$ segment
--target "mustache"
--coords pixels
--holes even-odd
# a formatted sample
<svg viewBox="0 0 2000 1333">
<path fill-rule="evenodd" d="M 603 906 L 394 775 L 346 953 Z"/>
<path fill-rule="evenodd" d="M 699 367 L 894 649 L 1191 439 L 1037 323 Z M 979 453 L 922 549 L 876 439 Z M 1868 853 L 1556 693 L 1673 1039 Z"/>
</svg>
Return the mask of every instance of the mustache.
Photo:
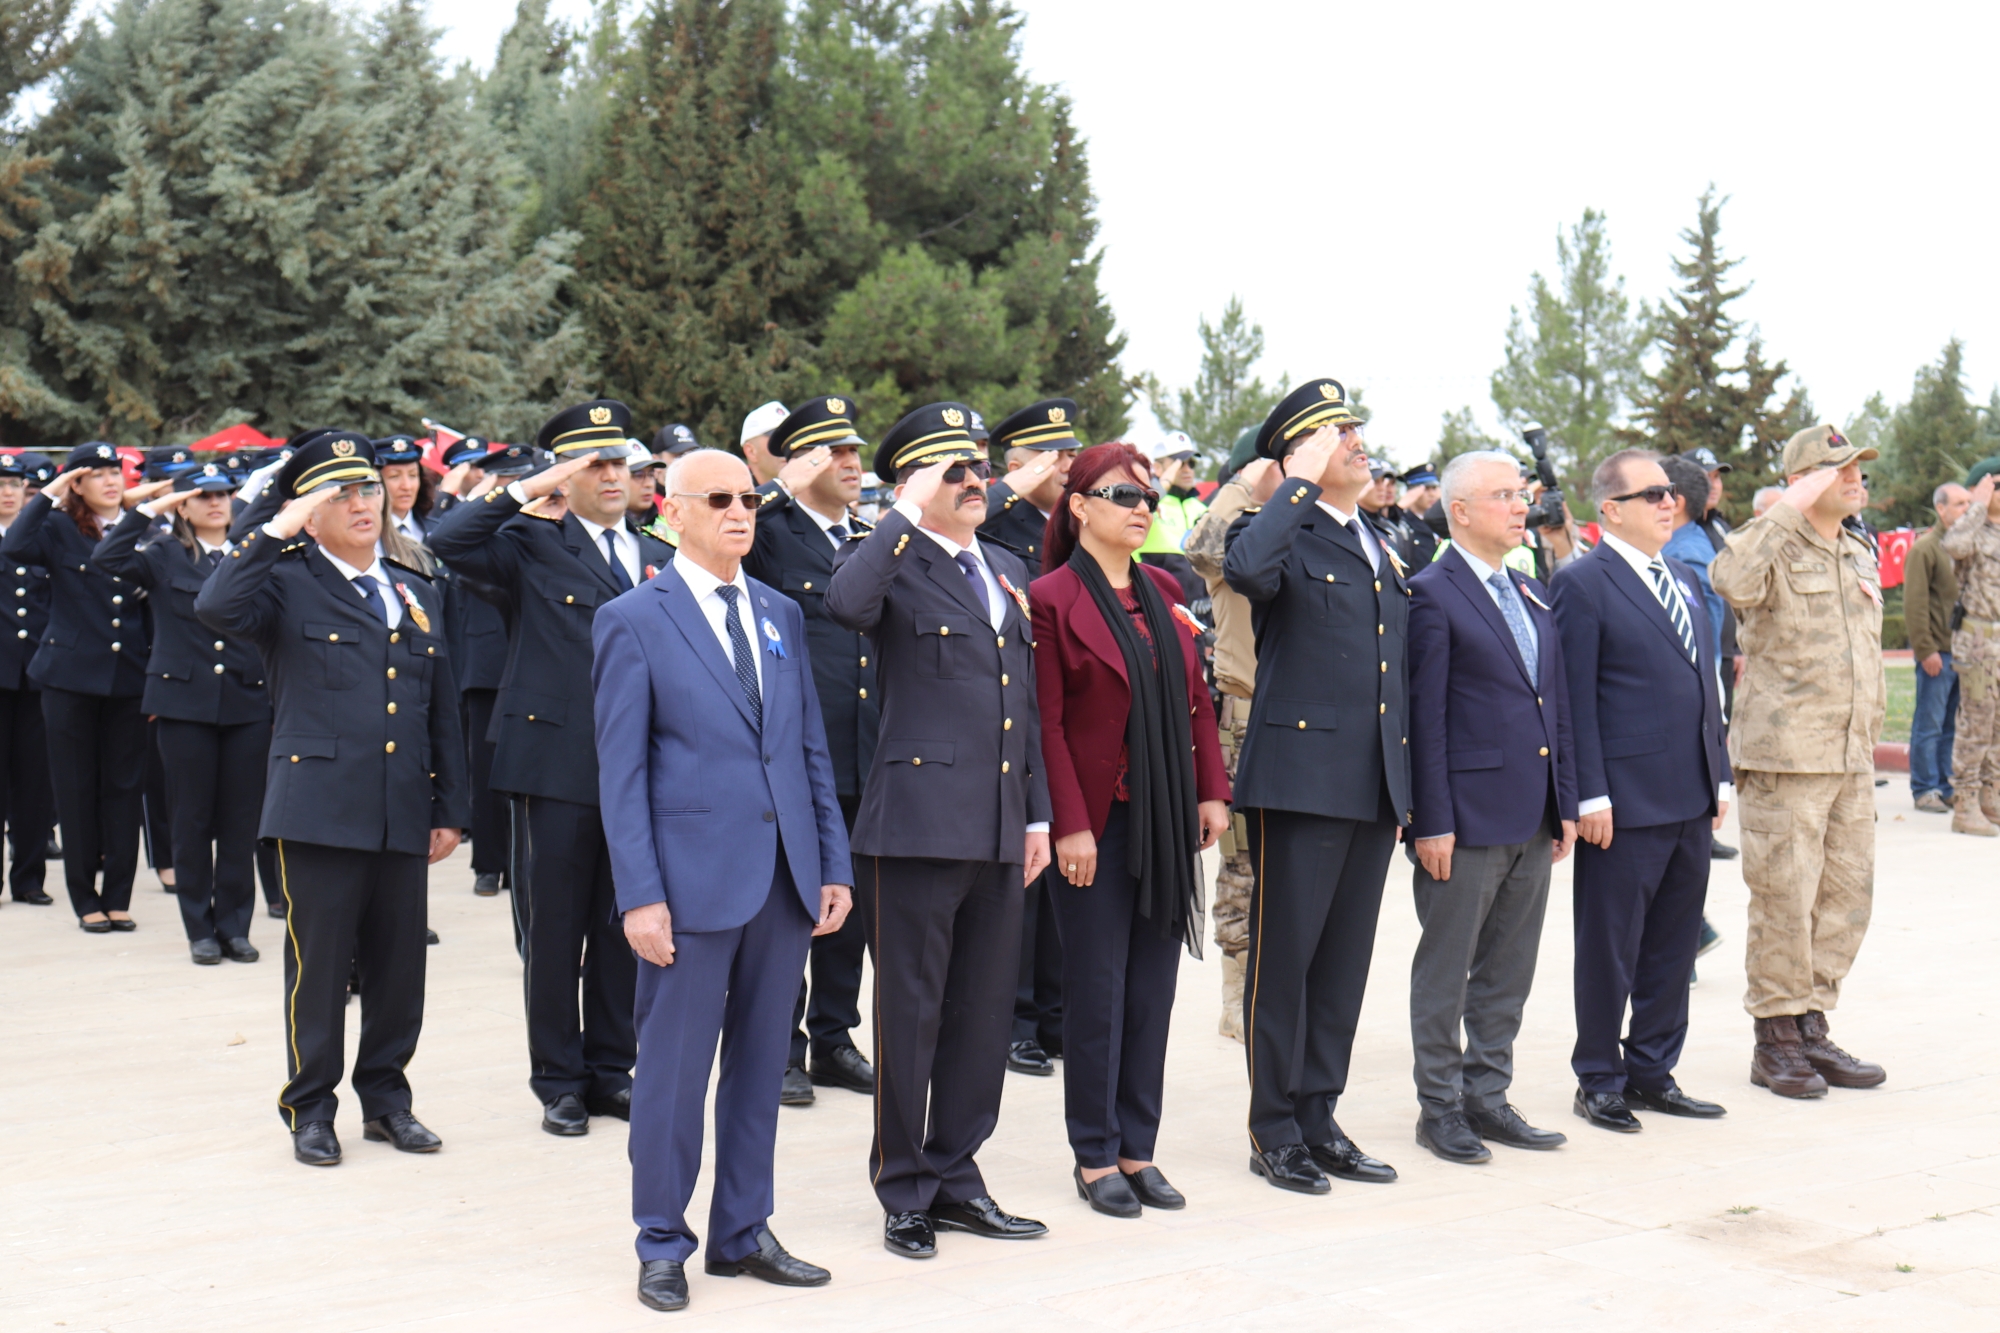
<svg viewBox="0 0 2000 1333">
<path fill-rule="evenodd" d="M 968 487 L 957 495 L 954 500 L 954 507 L 962 507 L 971 499 L 976 497 L 983 503 L 985 496 L 983 489 L 975 487 Z"/>
</svg>

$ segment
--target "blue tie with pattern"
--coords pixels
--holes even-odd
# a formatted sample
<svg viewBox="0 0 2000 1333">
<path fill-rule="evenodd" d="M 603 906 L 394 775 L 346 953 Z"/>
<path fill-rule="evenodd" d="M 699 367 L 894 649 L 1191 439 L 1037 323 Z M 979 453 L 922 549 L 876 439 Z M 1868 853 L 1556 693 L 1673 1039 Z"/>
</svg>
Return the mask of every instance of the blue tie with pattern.
<svg viewBox="0 0 2000 1333">
<path fill-rule="evenodd" d="M 1519 597 L 1504 574 L 1496 570 L 1487 581 L 1497 591 L 1499 607 L 1518 648 L 1531 680 L 1538 680 L 1538 648 Z"/>
<path fill-rule="evenodd" d="M 761 694 L 756 665 L 747 634 L 739 617 L 737 607 L 739 589 L 732 585 L 722 585 L 716 590 L 725 602 L 725 618 L 732 652 L 734 671 L 748 703 L 755 727 L 761 732 L 762 720 Z"/>
<path fill-rule="evenodd" d="M 1668 614 L 1680 639 L 1683 650 L 1698 666 L 1698 657 L 1689 612 L 1673 583 L 1663 560 L 1657 557 L 1646 567 L 1655 594 Z"/>
<path fill-rule="evenodd" d="M 956 563 L 960 566 L 968 580 L 974 597 L 984 614 L 990 618 L 991 608 L 988 591 L 977 560 L 969 551 L 960 551 L 955 557 Z"/>
</svg>

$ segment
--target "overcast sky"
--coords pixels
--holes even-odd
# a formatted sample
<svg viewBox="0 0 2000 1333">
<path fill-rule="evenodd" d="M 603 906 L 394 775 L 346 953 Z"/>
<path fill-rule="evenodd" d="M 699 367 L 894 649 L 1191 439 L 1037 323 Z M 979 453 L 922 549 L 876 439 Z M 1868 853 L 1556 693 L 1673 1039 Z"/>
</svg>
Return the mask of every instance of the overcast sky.
<svg viewBox="0 0 2000 1333">
<path fill-rule="evenodd" d="M 1897 400 L 1952 335 L 1966 340 L 1970 387 L 1982 401 L 2000 370 L 2000 264 L 1990 60 L 2000 41 L 2000 6 L 1756 3 L 1337 5 L 1261 0 L 1212 3 L 1019 0 L 1030 71 L 1067 91 L 1088 141 L 1105 255 L 1103 282 L 1128 341 L 1124 366 L 1186 383 L 1199 363 L 1196 323 L 1238 293 L 1268 336 L 1267 377 L 1331 375 L 1363 388 L 1375 413 L 1371 441 L 1405 463 L 1425 456 L 1443 412 L 1468 403 L 1492 425 L 1487 379 L 1501 358 L 1509 306 L 1522 304 L 1531 271 L 1555 271 L 1554 236 L 1590 206 L 1607 213 L 1615 265 L 1632 296 L 1656 299 L 1672 285 L 1670 261 L 1708 183 L 1727 195 L 1722 241 L 1753 288 L 1737 307 L 1800 375 L 1824 417 L 1842 422 L 1877 389 Z M 513 8 L 506 0 L 432 0 L 450 54 L 486 67 Z"/>
</svg>

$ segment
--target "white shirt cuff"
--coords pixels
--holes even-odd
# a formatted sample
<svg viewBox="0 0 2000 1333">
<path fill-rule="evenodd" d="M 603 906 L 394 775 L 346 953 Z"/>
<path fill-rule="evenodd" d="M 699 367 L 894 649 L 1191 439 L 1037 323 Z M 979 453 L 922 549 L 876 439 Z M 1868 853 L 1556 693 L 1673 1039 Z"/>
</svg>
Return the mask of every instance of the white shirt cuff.
<svg viewBox="0 0 2000 1333">
<path fill-rule="evenodd" d="M 265 535 L 283 540 L 285 535 L 276 530 L 274 521 L 268 521 L 261 526 L 261 530 Z"/>
<path fill-rule="evenodd" d="M 923 511 L 911 502 L 899 498 L 892 506 L 893 511 L 903 516 L 913 525 L 920 525 L 923 517 Z"/>
<path fill-rule="evenodd" d="M 525 506 L 530 502 L 521 483 L 517 481 L 512 481 L 505 488 L 506 494 L 519 505 Z"/>
<path fill-rule="evenodd" d="M 1601 796 L 1580 801 L 1578 808 L 1579 817 L 1611 809 L 1612 805 L 1611 797 Z"/>
<path fill-rule="evenodd" d="M 1047 833 L 1050 827 L 1049 822 L 1045 821 L 1031 822 L 1025 828 L 1025 833 Z"/>
<path fill-rule="evenodd" d="M 145 502 L 135 506 L 136 510 L 149 519 L 157 519 L 160 513 L 151 502 Z"/>
<path fill-rule="evenodd" d="M 1719 785 L 1718 792 L 1718 802 L 1734 803 L 1736 796 L 1733 782 L 1724 782 Z"/>
</svg>

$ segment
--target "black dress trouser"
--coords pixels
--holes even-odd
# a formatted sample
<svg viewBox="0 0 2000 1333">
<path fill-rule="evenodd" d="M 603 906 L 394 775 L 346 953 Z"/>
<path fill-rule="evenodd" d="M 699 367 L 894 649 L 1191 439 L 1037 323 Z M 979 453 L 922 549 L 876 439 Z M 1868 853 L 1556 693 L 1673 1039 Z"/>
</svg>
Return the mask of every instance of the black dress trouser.
<svg viewBox="0 0 2000 1333">
<path fill-rule="evenodd" d="M 46 685 L 41 692 L 57 813 L 61 825 L 66 882 L 72 905 L 79 918 L 92 912 L 128 911 L 139 851 L 139 831 L 147 730 L 138 697 L 90 695 Z"/>
<path fill-rule="evenodd" d="M 10 880 L 13 896 L 18 902 L 41 893 L 45 885 L 49 833 L 53 817 L 50 796 L 50 772 L 45 723 L 39 690 L 0 690 L 0 815 L 6 822 L 12 858 Z"/>
<path fill-rule="evenodd" d="M 165 761 L 158 740 L 159 718 L 149 718 L 146 723 L 144 780 L 141 793 L 142 819 L 141 825 L 148 865 L 157 872 L 175 866 L 172 844 L 173 811 Z"/>
<path fill-rule="evenodd" d="M 511 889 L 523 927 L 523 978 L 532 1090 L 544 1105 L 567 1093 L 586 1098 L 611 1095 L 630 1088 L 636 1053 L 634 1006 L 636 958 L 623 932 L 599 807 L 540 797 L 515 797 L 514 812 L 518 858 L 511 874 Z"/>
<path fill-rule="evenodd" d="M 851 1030 L 860 1024 L 859 993 L 866 942 L 859 911 L 851 911 L 839 932 L 811 938 L 807 978 L 802 979 L 794 1012 L 789 1057 L 790 1066 L 804 1066 L 809 1046 L 815 1061 L 839 1046 L 853 1046 Z M 838 798 L 850 836 L 859 804 L 859 797 L 842 796 Z"/>
<path fill-rule="evenodd" d="M 497 699 L 497 689 L 467 689 L 463 694 L 469 780 L 472 794 L 471 863 L 475 875 L 506 872 L 510 859 L 510 815 L 507 796 L 490 789 L 490 774 L 497 745 L 487 738 Z"/>
<path fill-rule="evenodd" d="M 1370 966 L 1384 883 L 1397 836 L 1394 820 L 1360 821 L 1269 809 L 1246 811 L 1255 880 L 1248 920 L 1249 948 L 1245 958 L 1245 1034 L 1251 1089 L 1249 1134 L 1256 1151 L 1270 1151 L 1289 1143 L 1321 1144 L 1335 1138 L 1334 1108 L 1345 1087 L 1361 1003 Z"/>
<path fill-rule="evenodd" d="M 276 842 L 280 882 L 287 906 L 283 1005 L 288 1079 L 278 1105 L 290 1131 L 313 1121 L 334 1121 L 344 1063 L 345 1012 L 350 974 L 359 973 L 361 1000 L 360 1033 L 351 1081 L 365 1120 L 411 1108 L 411 1091 L 403 1070 L 415 1052 L 422 1024 L 425 991 L 427 860 L 423 855 L 358 850 L 283 840 Z"/>
<path fill-rule="evenodd" d="M 157 723 L 158 749 L 174 776 L 171 840 L 176 892 L 189 941 L 213 939 L 222 942 L 248 936 L 254 906 L 257 833 L 262 808 L 271 726 L 264 721 L 227 726 L 162 718 Z"/>
<path fill-rule="evenodd" d="M 885 1212 L 923 1211 L 989 1194 L 973 1156 L 995 1128 L 1006 1070 L 1023 884 L 1020 864 L 940 859 L 856 856 L 856 893 L 874 963 L 874 1062 L 877 1073 L 876 1131 L 869 1162 L 871 1183 Z"/>
<path fill-rule="evenodd" d="M 1052 897 L 1058 883 L 1067 884 L 1051 867 L 1024 888 L 1021 949 L 1013 1011 L 1012 1040 L 1037 1042 L 1049 1055 L 1063 1055 L 1064 1029 L 1063 983 L 1065 956 Z"/>
</svg>

